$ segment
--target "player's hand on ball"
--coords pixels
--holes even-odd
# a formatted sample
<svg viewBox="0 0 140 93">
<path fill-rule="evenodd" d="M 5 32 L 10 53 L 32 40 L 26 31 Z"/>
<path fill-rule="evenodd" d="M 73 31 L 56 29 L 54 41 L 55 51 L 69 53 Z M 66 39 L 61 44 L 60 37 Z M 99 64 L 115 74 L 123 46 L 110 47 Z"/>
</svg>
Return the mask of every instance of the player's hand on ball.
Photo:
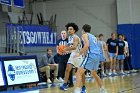
<svg viewBox="0 0 140 93">
<path fill-rule="evenodd" d="M 65 48 L 67 47 L 63 45 L 59 45 L 58 48 L 58 52 L 61 56 L 62 55 L 65 53 Z"/>
</svg>

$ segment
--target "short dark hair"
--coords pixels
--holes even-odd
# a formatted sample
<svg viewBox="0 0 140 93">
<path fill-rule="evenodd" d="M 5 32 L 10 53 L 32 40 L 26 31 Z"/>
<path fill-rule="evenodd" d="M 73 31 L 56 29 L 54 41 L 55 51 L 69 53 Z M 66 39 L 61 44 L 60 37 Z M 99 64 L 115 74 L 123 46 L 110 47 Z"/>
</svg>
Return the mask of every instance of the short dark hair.
<svg viewBox="0 0 140 93">
<path fill-rule="evenodd" d="M 103 36 L 103 34 L 99 34 L 99 37 Z"/>
<path fill-rule="evenodd" d="M 114 32 L 110 34 L 112 35 L 111 36 L 115 34 L 116 36 L 116 33 Z"/>
<path fill-rule="evenodd" d="M 78 26 L 74 23 L 69 23 L 64 27 L 66 27 L 67 31 L 69 27 L 73 27 L 73 28 L 75 31 L 76 33 L 79 29 Z"/>
<path fill-rule="evenodd" d="M 86 32 L 90 33 L 91 29 L 91 26 L 87 24 L 85 24 L 84 26 L 83 24 L 82 30 L 83 28 L 84 32 Z"/>
<path fill-rule="evenodd" d="M 118 35 L 124 37 L 124 35 L 122 34 L 120 34 Z"/>
<path fill-rule="evenodd" d="M 47 48 L 47 53 L 50 49 L 52 52 L 52 49 L 51 48 Z"/>
</svg>

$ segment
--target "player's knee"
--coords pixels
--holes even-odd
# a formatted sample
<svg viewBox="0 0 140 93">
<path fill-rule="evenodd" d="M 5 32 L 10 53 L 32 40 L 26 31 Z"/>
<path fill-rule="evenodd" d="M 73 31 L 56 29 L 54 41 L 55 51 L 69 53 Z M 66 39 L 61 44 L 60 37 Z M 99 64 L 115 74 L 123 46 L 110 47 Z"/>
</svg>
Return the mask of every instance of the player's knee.
<svg viewBox="0 0 140 93">
<path fill-rule="evenodd" d="M 84 72 L 82 70 L 78 69 L 76 73 L 76 75 L 82 75 Z"/>
<path fill-rule="evenodd" d="M 46 66 L 46 69 L 49 70 L 50 70 L 50 66 Z"/>
</svg>

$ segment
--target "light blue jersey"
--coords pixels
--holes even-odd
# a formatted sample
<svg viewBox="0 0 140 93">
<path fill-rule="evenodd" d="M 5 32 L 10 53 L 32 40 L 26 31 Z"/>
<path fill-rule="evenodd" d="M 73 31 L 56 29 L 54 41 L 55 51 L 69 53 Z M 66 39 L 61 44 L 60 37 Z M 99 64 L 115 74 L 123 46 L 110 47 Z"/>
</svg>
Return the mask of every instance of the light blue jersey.
<svg viewBox="0 0 140 93">
<path fill-rule="evenodd" d="M 87 53 L 96 54 L 100 54 L 100 50 L 98 45 L 97 38 L 93 35 L 89 33 L 87 33 L 89 41 L 89 48 L 87 52 Z"/>
<path fill-rule="evenodd" d="M 87 33 L 89 42 L 89 49 L 87 50 L 87 54 L 83 60 L 83 61 L 80 67 L 81 67 L 88 70 L 92 71 L 93 70 L 98 70 L 99 65 L 100 63 L 99 64 L 100 58 L 100 52 L 99 47 L 97 43 L 97 40 L 95 36 L 89 33 Z"/>
</svg>

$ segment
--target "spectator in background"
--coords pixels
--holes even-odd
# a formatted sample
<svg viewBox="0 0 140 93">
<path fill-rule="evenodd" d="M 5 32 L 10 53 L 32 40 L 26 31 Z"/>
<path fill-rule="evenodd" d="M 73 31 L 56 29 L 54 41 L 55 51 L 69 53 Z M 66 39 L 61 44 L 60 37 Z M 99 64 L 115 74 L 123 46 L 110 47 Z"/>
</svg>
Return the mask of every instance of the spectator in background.
<svg viewBox="0 0 140 93">
<path fill-rule="evenodd" d="M 113 75 L 111 74 L 117 75 L 116 71 L 117 65 L 116 67 L 117 63 L 116 58 L 117 58 L 118 52 L 118 40 L 116 38 L 116 33 L 111 33 L 111 39 L 110 37 L 107 41 L 107 50 L 109 55 L 110 63 L 110 70 L 108 74 L 109 75 Z M 113 74 L 112 72 L 113 69 Z"/>
<path fill-rule="evenodd" d="M 61 40 L 60 38 L 57 42 L 57 53 L 60 60 L 58 61 L 59 67 L 59 79 L 62 83 L 64 80 L 65 72 L 68 60 L 70 56 L 70 53 L 63 53 L 65 54 L 59 53 L 58 48 L 59 45 L 64 45 L 65 47 L 68 43 L 68 40 L 66 31 L 61 31 Z M 73 86 L 72 74 L 72 70 L 71 70 L 69 78 L 69 83 L 68 81 L 69 85 L 68 83 L 69 87 L 71 87 Z"/>
<path fill-rule="evenodd" d="M 52 54 L 52 49 L 50 48 L 47 49 L 47 54 L 44 54 L 40 65 L 40 72 L 45 72 L 46 73 L 47 83 L 51 83 L 50 76 L 50 71 L 53 70 L 54 70 L 54 82 L 59 82 L 58 78 L 57 80 L 58 72 L 58 63 L 57 65 L 54 61 L 54 58 Z"/>
<path fill-rule="evenodd" d="M 131 64 L 131 54 L 129 50 L 129 45 L 124 35 L 123 36 L 123 40 L 125 43 L 126 50 L 126 54 L 124 62 L 124 70 L 129 70 L 125 72 L 128 73 L 133 72 L 131 73 L 135 72 L 134 73 L 138 71 L 134 69 L 133 68 Z"/>
<path fill-rule="evenodd" d="M 105 57 L 106 44 L 103 40 L 103 34 L 101 34 L 100 33 L 98 42 L 100 43 L 99 46 L 101 52 L 100 57 L 101 67 L 102 73 L 101 71 L 102 76 L 106 76 L 104 67 Z"/>
<path fill-rule="evenodd" d="M 123 40 L 123 35 L 121 34 L 119 35 L 118 46 L 118 54 L 117 59 L 119 64 L 120 70 L 120 74 L 125 74 L 123 70 L 123 63 L 125 58 L 126 52 L 125 42 Z"/>
</svg>

